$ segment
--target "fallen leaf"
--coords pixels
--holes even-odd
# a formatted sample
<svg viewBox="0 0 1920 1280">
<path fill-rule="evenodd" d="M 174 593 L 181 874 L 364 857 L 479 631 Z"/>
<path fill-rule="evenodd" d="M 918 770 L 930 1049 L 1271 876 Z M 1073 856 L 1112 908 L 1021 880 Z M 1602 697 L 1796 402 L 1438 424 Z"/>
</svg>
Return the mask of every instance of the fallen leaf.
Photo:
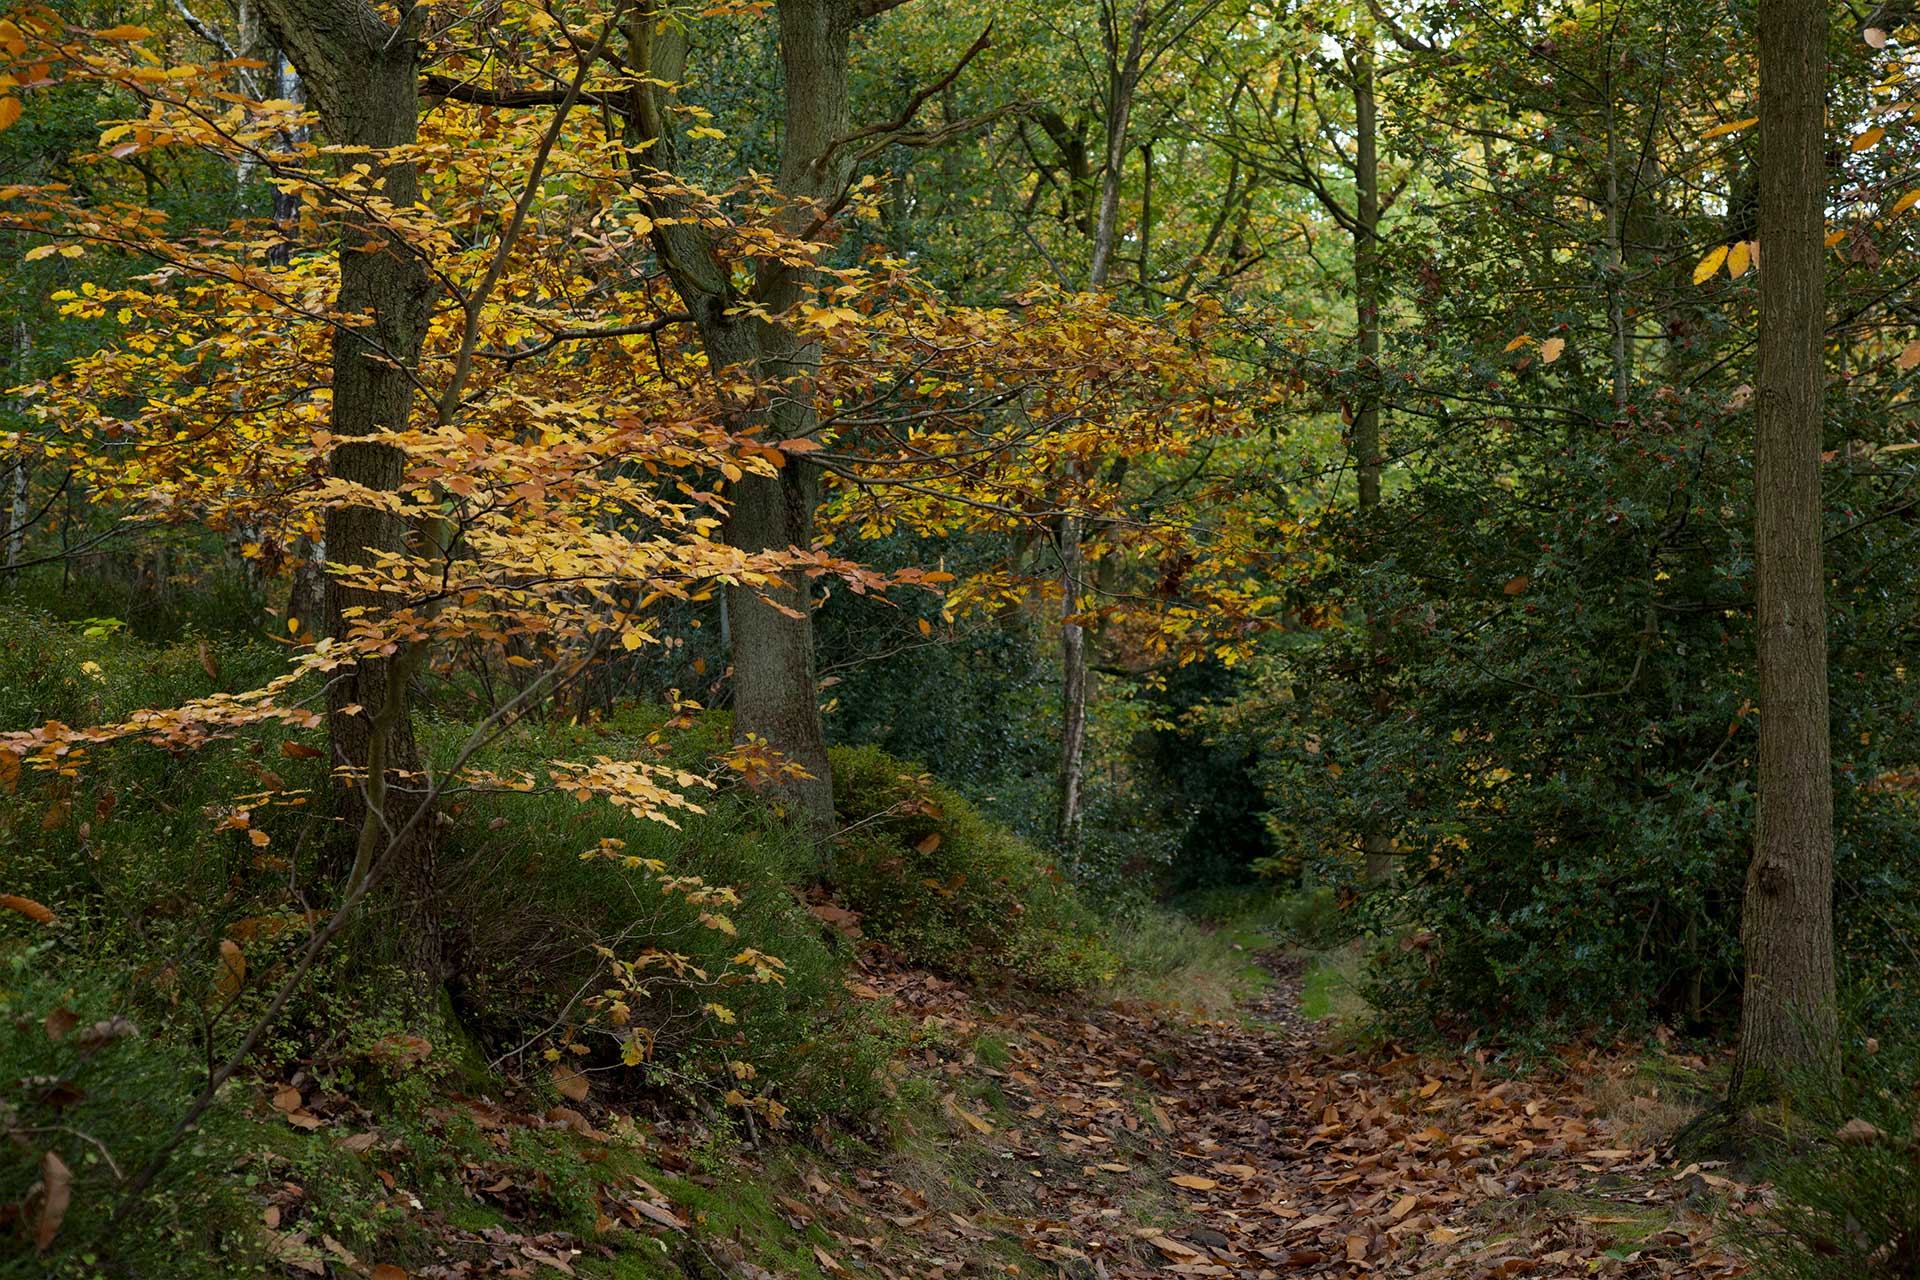
<svg viewBox="0 0 1920 1280">
<path fill-rule="evenodd" d="M 1863 1119 L 1855 1118 L 1848 1121 L 1836 1130 L 1835 1139 L 1842 1144 L 1851 1145 L 1871 1145 L 1884 1139 L 1886 1135 L 1879 1127 Z"/>
<path fill-rule="evenodd" d="M 589 1095 L 589 1084 L 582 1072 L 562 1066 L 554 1068 L 553 1079 L 556 1090 L 564 1097 L 577 1102 L 585 1101 Z"/>
<path fill-rule="evenodd" d="M 1221 1184 L 1217 1180 L 1199 1175 L 1182 1174 L 1172 1176 L 1169 1180 L 1176 1185 L 1195 1190 L 1210 1190 L 1218 1188 Z"/>
<path fill-rule="evenodd" d="M 41 1162 L 41 1192 L 39 1216 L 35 1234 L 37 1250 L 43 1255 L 48 1251 L 60 1229 L 71 1202 L 71 1172 L 55 1152 L 50 1150 L 43 1154 Z"/>
<path fill-rule="evenodd" d="M 8 894 L 0 894 L 0 906 L 25 916 L 38 923 L 49 924 L 54 920 L 54 913 L 44 905 L 30 898 Z"/>
</svg>

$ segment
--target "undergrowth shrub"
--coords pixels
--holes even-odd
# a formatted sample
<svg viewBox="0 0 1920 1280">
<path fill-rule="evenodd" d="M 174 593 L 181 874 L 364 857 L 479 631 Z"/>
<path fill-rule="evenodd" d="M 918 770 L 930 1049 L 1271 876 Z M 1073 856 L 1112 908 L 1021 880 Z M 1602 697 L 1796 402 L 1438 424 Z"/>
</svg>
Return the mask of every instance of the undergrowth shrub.
<svg viewBox="0 0 1920 1280">
<path fill-rule="evenodd" d="M 480 796 L 454 810 L 443 857 L 450 920 L 459 921 L 462 978 L 455 997 L 462 1016 L 493 1054 L 513 1051 L 569 1017 L 573 997 L 614 987 L 609 963 L 655 952 L 672 959 L 648 968 L 644 999 L 631 1001 L 627 1028 L 575 1022 L 579 1040 L 614 1077 L 660 1087 L 698 1089 L 721 1081 L 753 1094 L 770 1094 L 799 1118 L 860 1115 L 879 1105 L 890 1034 L 842 986 L 845 944 L 805 910 L 795 891 L 816 878 L 820 854 L 810 840 L 773 820 L 751 796 L 701 792 L 694 797 L 707 812 L 680 816 L 678 829 L 555 793 Z M 522 726 L 477 759 L 476 765 L 503 771 L 533 767 L 545 759 L 600 755 L 634 759 L 653 751 L 647 735 L 665 718 L 656 708 L 632 707 L 589 725 Z M 668 877 L 690 877 L 737 894 L 738 902 L 720 909 L 662 885 L 660 877 L 596 853 L 615 840 L 621 858 L 659 861 Z M 725 717 L 711 716 L 674 738 L 671 755 L 692 770 L 729 740 Z M 777 958 L 784 981 L 736 981 L 732 960 L 748 948 Z M 617 1067 L 626 1034 L 650 1037 L 650 1059 L 623 1076 Z M 436 728 L 430 742 L 462 736 L 464 725 Z M 724 916 L 724 928 L 702 917 Z"/>
<path fill-rule="evenodd" d="M 844 829 L 834 851 L 832 881 L 867 933 L 899 950 L 913 962 L 969 978 L 1009 980 L 1046 990 L 1080 989 L 1113 973 L 1117 961 L 1102 939 L 1097 920 L 1036 847 L 983 817 L 970 802 L 924 773 L 872 747 L 840 748 L 831 751 L 837 810 Z"/>
<path fill-rule="evenodd" d="M 205 1064 L 176 1038 L 158 1035 L 131 988 L 136 980 L 122 965 L 89 957 L 63 922 L 45 925 L 0 912 L 0 1133 L 10 1149 L 0 1172 L 0 1277 L 67 1278 L 134 1275 L 146 1280 L 202 1280 L 217 1257 L 227 1274 L 240 1274 L 253 1251 L 251 1229 L 256 1216 L 230 1172 L 244 1150 L 245 1123 L 231 1097 L 222 1098 L 172 1154 L 166 1173 L 141 1195 L 138 1213 L 118 1223 L 113 1219 L 127 1181 L 159 1155 L 205 1078 Z M 49 1197 L 64 1184 L 68 1207 L 50 1214 Z M 37 1248 L 44 1230 L 53 1252 L 45 1256 Z"/>
</svg>

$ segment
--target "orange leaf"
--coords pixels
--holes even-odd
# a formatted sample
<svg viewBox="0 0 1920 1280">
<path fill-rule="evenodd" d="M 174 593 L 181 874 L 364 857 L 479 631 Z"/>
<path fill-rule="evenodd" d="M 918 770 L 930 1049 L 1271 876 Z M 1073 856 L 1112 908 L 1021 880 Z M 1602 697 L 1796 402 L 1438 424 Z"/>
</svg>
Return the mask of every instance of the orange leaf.
<svg viewBox="0 0 1920 1280">
<path fill-rule="evenodd" d="M 32 899 L 10 894 L 0 894 L 0 906 L 18 913 L 42 924 L 51 923 L 54 919 L 54 913 L 44 905 Z"/>
<path fill-rule="evenodd" d="M 1169 1180 L 1176 1185 L 1195 1190 L 1210 1190 L 1218 1188 L 1221 1184 L 1217 1180 L 1199 1175 L 1182 1174 L 1172 1176 Z"/>
</svg>

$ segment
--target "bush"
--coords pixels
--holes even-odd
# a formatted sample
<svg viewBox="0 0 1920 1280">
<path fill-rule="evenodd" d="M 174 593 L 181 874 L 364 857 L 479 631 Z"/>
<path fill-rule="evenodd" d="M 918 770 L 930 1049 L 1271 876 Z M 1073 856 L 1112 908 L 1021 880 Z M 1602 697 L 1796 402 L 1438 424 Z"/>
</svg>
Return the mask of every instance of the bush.
<svg viewBox="0 0 1920 1280">
<path fill-rule="evenodd" d="M 837 808 L 845 829 L 834 853 L 831 880 L 871 936 L 894 947 L 915 963 L 968 978 L 1011 980 L 1046 990 L 1075 990 L 1112 975 L 1117 961 L 1101 939 L 1095 918 L 1044 856 L 1032 845 L 983 817 L 968 801 L 917 769 L 868 746 L 832 750 Z"/>
<path fill-rule="evenodd" d="M 449 919 L 460 923 L 457 1009 L 490 1052 L 511 1051 L 574 1013 L 569 997 L 612 987 L 607 956 L 629 961 L 649 950 L 673 956 L 682 973 L 650 970 L 644 1001 L 630 1003 L 632 1024 L 653 1038 L 651 1062 L 632 1079 L 663 1087 L 736 1081 L 740 1062 L 753 1073 L 747 1092 L 770 1094 L 802 1118 L 858 1115 L 880 1104 L 882 1071 L 892 1052 L 888 1034 L 842 986 L 845 944 L 806 912 L 794 889 L 815 879 L 820 858 L 814 843 L 773 821 L 751 795 L 702 795 L 704 813 L 683 816 L 680 829 L 634 819 L 606 805 L 551 793 L 486 795 L 455 811 L 442 858 Z M 476 759 L 475 765 L 503 771 L 535 767 L 541 760 L 596 755 L 638 759 L 653 750 L 646 738 L 664 717 L 656 708 L 636 707 L 591 725 L 525 726 Z M 622 858 L 657 859 L 672 875 L 735 891 L 739 902 L 716 911 L 644 871 L 592 853 L 615 840 Z M 681 764 L 694 767 L 729 738 L 724 716 L 709 716 L 673 740 Z M 778 958 L 784 982 L 730 981 L 731 960 L 748 947 Z M 622 1046 L 611 1027 L 576 1030 L 603 1066 L 617 1060 Z M 461 737 L 466 727 L 447 724 L 429 739 Z M 710 927 L 701 917 L 724 914 L 728 928 Z"/>
</svg>

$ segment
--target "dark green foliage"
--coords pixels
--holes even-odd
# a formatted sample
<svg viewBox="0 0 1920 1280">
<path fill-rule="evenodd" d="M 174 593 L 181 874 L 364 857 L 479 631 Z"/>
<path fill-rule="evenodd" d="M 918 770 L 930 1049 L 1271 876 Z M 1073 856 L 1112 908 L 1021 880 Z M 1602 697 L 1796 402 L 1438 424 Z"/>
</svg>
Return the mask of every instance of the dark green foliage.
<svg viewBox="0 0 1920 1280">
<path fill-rule="evenodd" d="M 1624 196 L 1622 243 L 1566 252 L 1565 193 L 1605 191 L 1610 154 L 1591 131 L 1553 123 L 1484 172 L 1470 149 L 1455 151 L 1460 168 L 1429 170 L 1439 191 L 1402 209 L 1389 240 L 1399 285 L 1381 369 L 1355 362 L 1344 344 L 1302 367 L 1344 396 L 1382 395 L 1391 457 L 1381 507 L 1331 522 L 1328 560 L 1299 598 L 1332 626 L 1289 641 L 1241 712 L 1266 738 L 1275 817 L 1334 880 L 1357 881 L 1361 836 L 1371 830 L 1398 841 L 1400 876 L 1366 903 L 1378 929 L 1409 936 L 1375 987 L 1385 1006 L 1414 1023 L 1476 1034 L 1547 1026 L 1572 1031 L 1655 1019 L 1707 1027 L 1738 1009 L 1740 896 L 1752 843 L 1755 742 L 1750 365 L 1752 278 L 1695 286 L 1690 246 L 1726 243 L 1721 218 L 1662 181 Z M 1905 437 L 1886 415 L 1884 385 L 1859 393 L 1837 376 L 1825 427 L 1825 495 L 1840 931 L 1911 927 L 1902 896 L 1920 868 L 1916 811 L 1875 780 L 1920 758 L 1920 692 L 1908 668 L 1917 599 L 1911 588 L 1910 469 L 1838 461 Z M 1499 104 L 1558 123 L 1607 112 L 1619 146 L 1646 147 L 1657 114 L 1722 81 L 1737 32 L 1660 3 L 1616 36 L 1569 27 L 1554 56 L 1594 74 L 1541 80 L 1529 54 L 1549 17 L 1474 30 L 1475 58 L 1421 63 L 1426 89 L 1466 110 Z M 1394 118 L 1390 146 L 1415 167 L 1448 151 L 1425 111 Z M 1840 114 L 1868 81 L 1838 77 L 1833 110 Z M 1851 963 L 1882 961 L 1863 935 Z"/>
<path fill-rule="evenodd" d="M 968 977 L 1007 979 L 1050 990 L 1072 990 L 1111 975 L 1116 962 L 1099 937 L 1096 920 L 1035 846 L 984 818 L 970 802 L 917 769 L 870 747 L 833 750 L 838 814 L 846 830 L 834 851 L 832 882 L 870 935 L 899 949 L 912 961 Z"/>
<path fill-rule="evenodd" d="M 1169 727 L 1155 727 L 1141 734 L 1136 749 L 1144 766 L 1135 788 L 1151 798 L 1174 843 L 1165 878 L 1173 893 L 1214 884 L 1244 884 L 1254 879 L 1256 864 L 1275 855 L 1275 843 L 1265 817 L 1270 804 L 1259 781 L 1259 745 L 1244 733 L 1218 731 L 1207 711 L 1242 695 L 1245 681 L 1237 670 L 1212 661 L 1178 668 L 1149 702 Z"/>
<path fill-rule="evenodd" d="M 833 680 L 828 729 L 836 743 L 874 746 L 900 759 L 937 761 L 943 782 L 962 791 L 996 820 L 1034 839 L 1046 839 L 1058 767 L 1059 677 L 1047 635 L 1033 627 L 1025 613 L 1011 610 L 990 621 L 970 619 L 950 635 L 937 597 L 922 594 L 886 602 L 842 592 L 826 600 L 817 618 L 823 677 Z M 898 535 L 859 544 L 854 553 L 878 563 L 939 562 L 956 574 L 988 568 L 1017 550 L 1004 538 L 949 538 L 924 543 Z M 917 630 L 923 618 L 932 634 Z"/>
</svg>

